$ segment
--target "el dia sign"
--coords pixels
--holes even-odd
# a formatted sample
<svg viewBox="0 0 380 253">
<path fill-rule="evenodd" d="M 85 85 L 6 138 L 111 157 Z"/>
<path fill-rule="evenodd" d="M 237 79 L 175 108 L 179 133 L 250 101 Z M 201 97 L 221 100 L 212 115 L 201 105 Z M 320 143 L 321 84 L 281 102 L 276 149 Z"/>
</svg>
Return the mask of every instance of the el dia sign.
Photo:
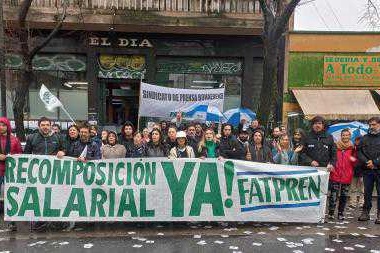
<svg viewBox="0 0 380 253">
<path fill-rule="evenodd" d="M 120 47 L 132 47 L 149 48 L 153 47 L 152 43 L 147 39 L 126 38 L 125 38 L 118 38 L 116 41 L 115 45 L 119 46 Z M 89 40 L 89 45 L 92 46 L 112 46 L 113 44 L 109 38 L 105 37 L 90 37 Z"/>
</svg>

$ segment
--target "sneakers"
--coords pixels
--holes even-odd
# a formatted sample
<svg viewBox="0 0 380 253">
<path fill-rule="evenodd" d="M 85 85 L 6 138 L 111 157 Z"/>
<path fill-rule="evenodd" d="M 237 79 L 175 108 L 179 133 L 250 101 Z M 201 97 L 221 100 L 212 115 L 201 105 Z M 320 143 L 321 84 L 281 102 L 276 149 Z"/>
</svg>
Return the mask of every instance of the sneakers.
<svg viewBox="0 0 380 253">
<path fill-rule="evenodd" d="M 367 210 L 363 210 L 359 218 L 358 217 L 358 221 L 366 221 L 370 220 L 370 216 L 368 211 Z"/>
<path fill-rule="evenodd" d="M 327 218 L 329 219 L 327 220 L 334 220 L 335 219 L 334 212 L 331 212 L 331 210 L 328 214 Z"/>
<path fill-rule="evenodd" d="M 343 213 L 338 213 L 338 220 L 342 221 L 343 219 L 344 221 L 344 217 Z"/>
</svg>

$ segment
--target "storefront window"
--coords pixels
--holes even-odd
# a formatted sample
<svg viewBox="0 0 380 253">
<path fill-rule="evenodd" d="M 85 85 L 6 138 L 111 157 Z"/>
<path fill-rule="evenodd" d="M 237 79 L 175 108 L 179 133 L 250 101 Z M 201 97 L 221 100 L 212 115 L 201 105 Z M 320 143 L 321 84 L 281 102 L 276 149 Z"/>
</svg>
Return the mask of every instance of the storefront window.
<svg viewBox="0 0 380 253">
<path fill-rule="evenodd" d="M 69 121 L 69 117 L 62 110 L 57 109 L 52 112 L 47 111 L 39 96 L 39 89 L 43 83 L 53 94 L 57 96 L 70 114 L 75 120 L 87 120 L 88 102 L 88 84 L 86 81 L 86 57 L 81 55 L 63 54 L 46 54 L 36 56 L 33 61 L 33 66 L 35 77 L 35 81 L 29 89 L 26 112 L 28 112 L 25 119 L 31 121 L 36 120 L 42 116 L 46 116 L 55 121 Z M 6 73 L 7 91 L 7 110 L 9 118 L 13 119 L 13 111 L 12 111 L 14 96 L 13 88 L 21 81 L 19 69 L 22 65 L 22 61 L 19 55 L 7 55 L 6 62 L 7 69 Z"/>
<path fill-rule="evenodd" d="M 88 85 L 85 79 L 85 72 L 74 72 L 52 71 L 38 71 L 36 74 L 36 83 L 35 87 L 31 87 L 29 94 L 30 106 L 30 119 L 37 119 L 42 116 L 47 116 L 60 121 L 66 121 L 70 120 L 63 110 L 59 109 L 52 113 L 47 111 L 39 97 L 39 91 L 41 84 L 44 84 L 62 103 L 73 118 L 75 120 L 87 120 L 88 102 Z"/>
<path fill-rule="evenodd" d="M 241 101 L 242 71 L 242 63 L 239 59 L 213 58 L 178 58 L 162 57 L 157 59 L 157 84 L 159 85 L 176 88 L 197 89 L 201 89 L 218 88 L 224 85 L 225 89 L 225 96 L 224 109 L 225 111 L 232 108 L 240 107 Z"/>
</svg>

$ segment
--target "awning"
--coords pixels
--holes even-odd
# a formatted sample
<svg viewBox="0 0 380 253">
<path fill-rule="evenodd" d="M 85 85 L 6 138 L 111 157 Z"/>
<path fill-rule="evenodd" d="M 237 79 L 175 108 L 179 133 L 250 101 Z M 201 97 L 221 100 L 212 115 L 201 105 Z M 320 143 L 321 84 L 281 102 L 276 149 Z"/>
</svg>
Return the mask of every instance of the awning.
<svg viewBox="0 0 380 253">
<path fill-rule="evenodd" d="M 309 119 L 317 115 L 323 116 L 324 118 L 334 120 L 334 119 L 351 120 L 367 120 L 373 116 L 380 116 L 380 112 L 369 90 L 327 90 L 292 90 L 306 118 Z"/>
</svg>

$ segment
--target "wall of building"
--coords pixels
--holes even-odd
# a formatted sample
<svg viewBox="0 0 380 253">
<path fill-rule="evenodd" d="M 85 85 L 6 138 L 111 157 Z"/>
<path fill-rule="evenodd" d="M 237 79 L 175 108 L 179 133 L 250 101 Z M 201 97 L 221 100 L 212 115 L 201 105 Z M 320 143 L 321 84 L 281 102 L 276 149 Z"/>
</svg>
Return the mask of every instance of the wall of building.
<svg viewBox="0 0 380 253">
<path fill-rule="evenodd" d="M 380 64 L 378 64 L 380 56 L 380 33 L 334 33 L 312 32 L 291 32 L 289 35 L 287 61 L 284 95 L 283 112 L 283 120 L 285 123 L 288 119 L 288 114 L 303 113 L 291 91 L 293 89 L 370 89 L 372 90 L 380 88 Z M 372 69 L 367 74 L 365 71 L 368 67 Z"/>
<path fill-rule="evenodd" d="M 81 93 L 86 92 L 87 97 L 76 101 L 81 101 L 81 106 L 86 108 L 90 119 L 101 120 L 105 114 L 104 103 L 104 80 L 124 80 L 131 79 L 138 80 L 142 77 L 144 81 L 170 87 L 187 88 L 195 88 L 196 81 L 203 80 L 214 80 L 217 87 L 220 81 L 226 83 L 226 107 L 236 107 L 241 105 L 257 110 L 262 80 L 262 49 L 259 37 L 249 36 L 206 36 L 194 35 L 190 36 L 147 34 L 125 34 L 93 33 L 89 34 L 77 33 L 72 33 L 68 36 L 65 31 L 58 36 L 36 57 L 35 68 L 38 78 L 32 89 L 30 102 L 37 103 L 37 107 L 29 111 L 39 110 L 44 113 L 43 105 L 35 98 L 36 92 L 42 82 L 60 97 L 64 97 L 68 89 L 62 86 L 63 82 L 71 81 L 88 82 L 88 90 L 82 89 Z M 17 54 L 11 54 L 8 58 L 8 66 L 11 70 L 9 74 L 9 85 L 17 81 L 16 75 L 18 60 Z M 119 46 L 118 38 L 130 39 L 129 46 Z M 62 120 L 66 120 L 65 116 L 60 112 L 48 116 Z M 36 119 L 39 115 L 32 113 L 29 118 Z M 77 103 L 69 103 L 73 107 L 79 107 Z M 98 44 L 89 38 L 98 38 Z M 102 38 L 108 38 L 107 42 L 102 43 Z M 54 59 L 63 60 L 54 64 Z M 9 104 L 8 110 L 10 113 L 11 104 Z M 132 44 L 131 39 L 137 39 Z M 148 40 L 144 45 L 144 39 Z M 80 60 L 82 66 L 78 65 Z M 70 107 L 71 111 L 76 110 Z"/>
</svg>

